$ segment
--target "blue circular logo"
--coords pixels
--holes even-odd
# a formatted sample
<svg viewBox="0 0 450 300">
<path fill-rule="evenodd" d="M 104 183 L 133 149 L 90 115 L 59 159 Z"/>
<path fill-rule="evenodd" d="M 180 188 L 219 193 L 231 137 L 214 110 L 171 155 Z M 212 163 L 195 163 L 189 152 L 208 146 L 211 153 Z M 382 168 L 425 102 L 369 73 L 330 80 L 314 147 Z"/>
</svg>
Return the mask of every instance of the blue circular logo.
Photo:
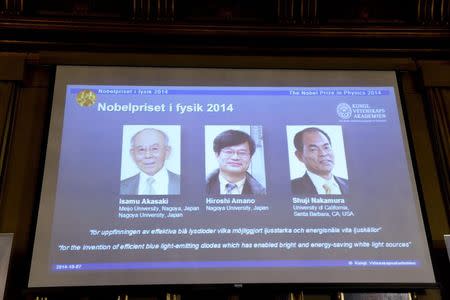
<svg viewBox="0 0 450 300">
<path fill-rule="evenodd" d="M 337 105 L 336 112 L 337 110 L 337 115 L 342 119 L 349 119 L 352 115 L 352 110 L 350 105 L 346 103 L 341 103 Z"/>
</svg>

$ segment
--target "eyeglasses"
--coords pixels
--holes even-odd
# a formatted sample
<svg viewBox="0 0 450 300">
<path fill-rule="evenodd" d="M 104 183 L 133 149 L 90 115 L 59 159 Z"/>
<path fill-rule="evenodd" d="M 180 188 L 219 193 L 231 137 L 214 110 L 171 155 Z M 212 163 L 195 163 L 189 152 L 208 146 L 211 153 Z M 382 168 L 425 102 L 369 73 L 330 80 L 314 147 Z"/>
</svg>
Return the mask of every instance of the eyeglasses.
<svg viewBox="0 0 450 300">
<path fill-rule="evenodd" d="M 143 156 L 149 153 L 152 155 L 156 155 L 160 154 L 162 147 L 158 146 L 152 146 L 148 147 L 137 147 L 133 148 L 134 152 L 138 155 Z"/>
<path fill-rule="evenodd" d="M 244 159 L 248 159 L 250 157 L 250 153 L 248 151 L 242 150 L 237 150 L 237 151 L 227 148 L 225 148 L 221 150 L 222 155 L 228 158 L 228 157 L 232 157 L 232 156 L 236 155 L 240 158 Z"/>
</svg>

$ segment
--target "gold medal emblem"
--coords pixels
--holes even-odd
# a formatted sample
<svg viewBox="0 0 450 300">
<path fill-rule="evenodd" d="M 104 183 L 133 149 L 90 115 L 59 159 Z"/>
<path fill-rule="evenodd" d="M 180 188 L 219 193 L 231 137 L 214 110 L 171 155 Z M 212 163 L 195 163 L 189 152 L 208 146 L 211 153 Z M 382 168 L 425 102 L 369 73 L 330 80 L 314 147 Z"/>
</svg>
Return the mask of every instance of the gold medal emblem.
<svg viewBox="0 0 450 300">
<path fill-rule="evenodd" d="M 96 95 L 93 91 L 89 90 L 81 90 L 77 95 L 76 100 L 79 105 L 83 107 L 88 107 L 93 105 L 96 101 Z"/>
</svg>

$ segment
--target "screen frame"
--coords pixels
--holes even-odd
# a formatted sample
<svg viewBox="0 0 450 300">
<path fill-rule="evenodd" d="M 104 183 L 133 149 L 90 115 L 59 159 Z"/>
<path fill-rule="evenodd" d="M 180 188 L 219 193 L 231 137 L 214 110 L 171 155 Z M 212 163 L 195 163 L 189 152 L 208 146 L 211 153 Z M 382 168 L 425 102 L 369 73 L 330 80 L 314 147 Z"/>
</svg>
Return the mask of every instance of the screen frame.
<svg viewBox="0 0 450 300">
<path fill-rule="evenodd" d="M 437 260 L 431 249 L 433 249 L 431 229 L 429 223 L 428 215 L 426 212 L 425 198 L 419 170 L 418 162 L 416 156 L 416 152 L 413 140 L 412 128 L 407 105 L 405 91 L 401 77 L 401 72 L 396 69 L 396 75 L 400 108 L 402 110 L 401 115 L 403 121 L 402 126 L 407 138 L 406 145 L 408 148 L 408 152 L 413 173 L 419 202 L 419 206 L 421 213 L 429 252 L 435 278 L 437 280 L 437 266 L 436 268 Z"/>
<path fill-rule="evenodd" d="M 82 288 L 84 291 L 89 290 L 95 293 L 104 293 L 106 289 L 113 289 L 115 294 L 125 290 L 140 293 L 145 290 L 157 293 L 163 290 L 188 293 L 213 289 L 227 291 L 231 292 L 244 290 L 248 292 L 252 293 L 261 289 L 282 291 L 283 292 L 295 290 L 306 290 L 315 293 L 318 291 L 348 291 L 375 290 L 404 292 L 415 291 L 421 291 L 428 288 L 436 288 L 438 283 L 344 283 L 271 283 L 257 284 L 253 283 L 243 284 L 238 283 L 234 284 L 175 284 L 127 285 L 89 286 L 79 286 L 37 287 L 27 288 L 27 291 L 34 293 L 44 291 L 49 291 L 57 293 L 68 289 L 75 292 Z M 411 128 L 408 117 L 406 104 L 398 70 L 390 69 L 381 71 L 391 71 L 396 72 L 397 87 L 395 88 L 401 121 L 401 126 L 406 138 L 405 144 L 407 157 L 414 175 L 413 179 L 417 190 L 420 210 L 426 236 L 428 249 L 433 267 L 433 273 L 436 279 L 435 259 L 432 251 L 431 232 L 425 209 L 424 198 L 412 139 Z M 264 67 L 230 67 L 214 64 L 207 67 L 203 66 L 198 68 L 206 69 L 242 69 L 265 70 L 269 69 L 280 70 L 289 70 L 298 71 L 302 70 L 333 71 L 379 71 L 381 70 L 339 68 L 326 69 L 318 68 L 300 68 Z M 53 105 L 49 106 L 47 133 L 43 144 L 41 178 L 41 184 L 44 180 L 44 176 L 46 155 L 50 134 L 51 120 Z M 196 68 L 196 66 L 163 66 L 155 64 L 153 65 L 142 66 L 142 68 L 152 67 L 175 68 Z M 49 101 L 52 104 L 56 78 L 55 74 L 52 83 L 49 88 Z M 86 65 L 82 67 L 127 67 L 119 65 Z M 36 234 L 37 224 L 37 213 L 33 225 L 33 233 Z M 38 207 L 40 205 L 40 192 L 37 196 Z M 30 255 L 30 269 L 31 267 L 31 254 Z M 56 72 L 56 65 L 54 69 L 54 75 Z M 61 66 L 72 66 L 70 65 L 58 65 Z M 32 243 L 34 247 L 34 237 Z M 43 188 L 42 183 L 39 187 Z"/>
</svg>

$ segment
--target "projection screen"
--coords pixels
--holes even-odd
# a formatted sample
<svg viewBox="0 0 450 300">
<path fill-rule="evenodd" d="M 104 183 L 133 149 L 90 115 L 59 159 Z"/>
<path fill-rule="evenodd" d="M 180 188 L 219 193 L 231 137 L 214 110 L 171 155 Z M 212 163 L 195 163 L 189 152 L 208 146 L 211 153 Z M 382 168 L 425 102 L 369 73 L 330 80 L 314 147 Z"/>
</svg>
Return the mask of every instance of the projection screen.
<svg viewBox="0 0 450 300">
<path fill-rule="evenodd" d="M 143 68 L 59 66 L 57 70 L 37 228 L 29 283 L 32 287 L 115 285 L 290 283 L 392 283 L 423 284 L 435 282 L 421 214 L 395 73 L 374 71 L 315 71 L 260 69 Z"/>
</svg>

